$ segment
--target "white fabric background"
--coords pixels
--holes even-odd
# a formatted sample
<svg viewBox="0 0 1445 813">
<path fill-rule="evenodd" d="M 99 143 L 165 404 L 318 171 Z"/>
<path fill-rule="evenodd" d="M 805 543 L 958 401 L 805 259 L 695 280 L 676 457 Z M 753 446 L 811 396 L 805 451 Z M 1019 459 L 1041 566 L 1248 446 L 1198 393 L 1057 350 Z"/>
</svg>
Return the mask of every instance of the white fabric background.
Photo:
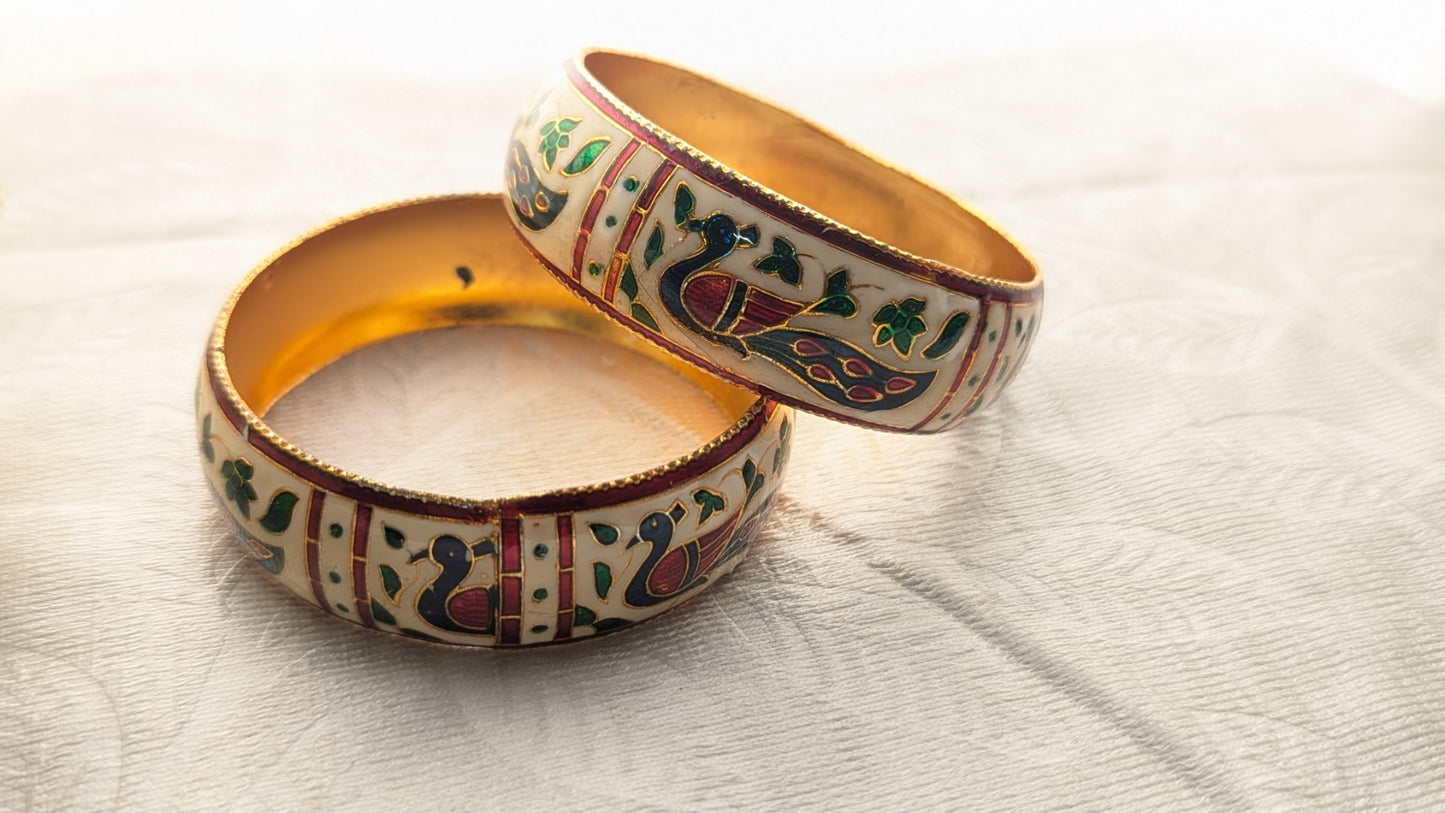
<svg viewBox="0 0 1445 813">
<path fill-rule="evenodd" d="M 601 642 L 505 656 L 396 642 L 325 618 L 279 591 L 230 544 L 198 473 L 190 410 L 194 374 L 211 318 L 228 290 L 252 264 L 304 229 L 353 210 L 405 196 L 496 188 L 505 132 L 535 80 L 589 33 L 583 6 L 550 6 L 558 42 L 507 34 L 517 12 L 473 7 L 460 26 L 426 5 L 410 6 L 394 32 L 415 59 L 367 50 L 389 33 L 379 11 L 234 13 L 166 26 L 173 6 L 151 3 L 131 14 L 93 3 L 64 21 L 22 5 L 0 43 L 0 496 L 0 809 L 894 809 L 1087 807 L 1424 808 L 1445 802 L 1445 128 L 1437 11 L 1423 4 L 1358 18 L 1332 6 L 1297 22 L 1261 11 L 1230 37 L 1134 38 L 1173 31 L 1178 21 L 1112 17 L 1080 35 L 990 16 L 952 18 L 958 51 L 927 14 L 878 26 L 843 11 L 823 27 L 860 55 L 814 63 L 828 40 L 800 37 L 801 10 L 776 10 L 784 24 L 707 33 L 709 48 L 602 26 L 607 38 L 735 78 L 975 201 L 1030 247 L 1048 276 L 1048 309 L 1039 342 L 1007 398 L 945 437 L 894 437 L 800 417 L 785 499 L 745 565 L 683 610 Z M 576 374 L 606 403 L 608 382 L 587 364 L 510 337 L 379 348 L 296 395 L 286 419 L 347 454 L 334 404 L 358 392 L 372 399 L 343 417 L 364 426 L 407 422 L 352 450 L 401 477 L 481 477 L 476 487 L 535 475 L 513 455 L 501 469 L 480 448 L 547 448 L 566 412 L 503 426 L 478 395 L 474 373 L 532 353 L 489 398 L 536 397 Z M 418 49 L 427 25 L 444 53 L 472 26 L 483 46 L 450 58 Z M 572 466 L 627 464 L 629 449 L 614 442 Z M 617 421 L 637 413 L 607 404 L 585 420 Z M 455 433 L 431 452 L 419 445 L 439 425 Z M 722 36 L 744 43 L 730 60 Z"/>
</svg>

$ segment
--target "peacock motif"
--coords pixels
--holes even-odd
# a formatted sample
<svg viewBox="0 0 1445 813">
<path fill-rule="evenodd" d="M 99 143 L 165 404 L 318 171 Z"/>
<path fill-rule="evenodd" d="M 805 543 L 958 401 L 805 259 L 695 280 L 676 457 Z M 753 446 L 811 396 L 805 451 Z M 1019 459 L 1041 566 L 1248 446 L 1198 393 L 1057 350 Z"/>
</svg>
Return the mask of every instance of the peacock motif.
<svg viewBox="0 0 1445 813">
<path fill-rule="evenodd" d="M 821 332 L 788 326 L 794 317 L 809 310 L 821 311 L 820 304 L 847 294 L 832 289 L 835 278 L 846 287 L 846 275 L 831 277 L 825 299 L 810 303 L 780 297 L 717 269 L 718 264 L 736 251 L 757 245 L 759 237 L 756 225 L 739 226 L 734 218 L 720 211 L 700 220 L 679 216 L 679 228 L 702 235 L 702 244 L 695 252 L 669 265 L 660 276 L 658 291 L 663 306 L 678 324 L 714 343 L 731 348 L 745 357 L 755 353 L 777 364 L 824 397 L 839 404 L 867 411 L 895 409 L 918 398 L 935 379 L 935 371 L 915 372 L 892 368 L 849 343 Z"/>
<path fill-rule="evenodd" d="M 439 535 L 426 549 L 412 555 L 409 560 L 414 563 L 427 558 L 439 568 L 439 572 L 419 594 L 416 604 L 418 614 L 433 627 L 454 632 L 494 634 L 497 598 L 495 585 L 461 588 L 478 558 L 496 554 L 495 544 L 490 539 L 471 545 L 452 535 Z"/>
<path fill-rule="evenodd" d="M 626 604 L 633 607 L 648 607 L 674 598 L 704 584 L 718 567 L 745 550 L 756 534 L 763 519 L 769 512 L 769 502 L 764 502 L 748 519 L 742 520 L 747 506 L 741 508 L 712 531 L 674 547 L 672 543 L 679 525 L 688 510 L 679 502 L 667 510 L 651 512 L 640 522 L 637 534 L 627 544 L 628 549 L 645 544 L 648 550 L 644 560 L 627 585 L 624 596 Z"/>
<path fill-rule="evenodd" d="M 567 190 L 552 190 L 543 185 L 531 162 L 526 146 L 521 141 L 514 141 L 511 146 L 506 175 L 506 185 L 510 202 L 518 219 L 524 227 L 534 231 L 540 231 L 551 225 L 566 204 L 568 195 Z"/>
</svg>

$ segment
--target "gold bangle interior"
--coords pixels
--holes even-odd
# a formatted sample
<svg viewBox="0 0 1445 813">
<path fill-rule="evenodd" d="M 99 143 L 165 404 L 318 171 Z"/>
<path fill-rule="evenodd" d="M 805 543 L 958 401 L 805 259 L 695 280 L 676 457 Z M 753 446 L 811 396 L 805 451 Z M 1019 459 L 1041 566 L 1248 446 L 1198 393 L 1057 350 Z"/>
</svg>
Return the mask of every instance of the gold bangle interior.
<svg viewBox="0 0 1445 813">
<path fill-rule="evenodd" d="M 758 396 L 693 368 L 596 313 L 558 284 L 539 265 L 514 234 L 497 196 L 463 196 L 423 201 L 375 211 L 322 230 L 282 253 L 244 283 L 223 312 L 217 329 L 227 372 L 236 391 L 258 416 L 264 415 L 281 396 L 332 360 L 374 342 L 426 329 L 479 324 L 514 325 L 560 329 L 597 337 L 661 362 L 703 390 L 735 421 L 750 408 Z"/>
<path fill-rule="evenodd" d="M 916 255 L 976 274 L 1018 283 L 1034 282 L 1037 272 L 1033 264 L 1009 240 L 950 196 L 858 150 L 817 126 L 779 108 L 682 69 L 623 54 L 595 51 L 584 56 L 584 66 L 602 85 L 645 118 L 724 165 L 766 187 L 862 233 Z"/>
</svg>

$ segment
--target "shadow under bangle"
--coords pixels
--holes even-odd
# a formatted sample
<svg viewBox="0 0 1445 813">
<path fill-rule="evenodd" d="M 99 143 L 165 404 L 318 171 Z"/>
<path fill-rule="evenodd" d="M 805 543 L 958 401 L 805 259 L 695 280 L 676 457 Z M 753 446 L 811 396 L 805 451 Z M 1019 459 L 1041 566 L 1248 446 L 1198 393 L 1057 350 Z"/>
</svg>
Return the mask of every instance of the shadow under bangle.
<svg viewBox="0 0 1445 813">
<path fill-rule="evenodd" d="M 870 428 L 925 433 L 946 430 L 997 398 L 1021 367 L 1039 326 L 1043 287 L 1036 266 L 1008 237 L 956 199 L 785 111 L 683 69 L 633 55 L 592 49 L 568 61 L 561 76 L 542 87 L 514 129 L 506 165 L 509 213 L 521 237 L 561 282 L 621 323 L 702 369 L 790 405 Z"/>
<path fill-rule="evenodd" d="M 555 284 L 514 237 L 499 196 L 457 196 L 404 203 L 357 214 L 304 237 L 255 269 L 228 299 L 212 332 L 197 391 L 197 427 L 204 471 L 212 491 L 259 564 L 290 590 L 334 616 L 377 629 L 450 644 L 513 646 L 565 641 L 615 630 L 672 608 L 738 565 L 768 513 L 788 460 L 789 409 L 701 373 L 619 329 Z M 318 461 L 274 432 L 261 417 L 285 392 L 328 362 L 367 344 L 418 330 L 472 323 L 522 324 L 574 331 L 618 343 L 663 361 L 703 388 L 734 420 L 726 432 L 687 456 L 624 479 L 588 486 L 496 499 L 469 499 L 395 488 Z"/>
</svg>

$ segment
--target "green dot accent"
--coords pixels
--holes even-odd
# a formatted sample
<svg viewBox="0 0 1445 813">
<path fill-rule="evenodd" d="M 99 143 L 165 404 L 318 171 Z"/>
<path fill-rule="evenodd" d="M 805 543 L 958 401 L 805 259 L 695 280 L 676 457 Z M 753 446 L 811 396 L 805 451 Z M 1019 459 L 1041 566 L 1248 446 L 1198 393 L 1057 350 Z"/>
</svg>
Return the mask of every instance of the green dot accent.
<svg viewBox="0 0 1445 813">
<path fill-rule="evenodd" d="M 342 580 L 341 575 L 335 571 L 331 571 L 329 574 L 330 581 L 334 584 L 340 584 Z"/>
<path fill-rule="evenodd" d="M 638 179 L 634 176 L 630 176 L 623 182 L 624 189 L 629 192 L 636 191 L 639 185 Z"/>
<path fill-rule="evenodd" d="M 606 227 L 615 227 L 617 223 L 616 217 L 610 215 L 604 220 Z"/>
<path fill-rule="evenodd" d="M 597 262 L 590 262 L 588 266 L 588 271 L 590 275 L 595 277 L 600 275 L 603 269 Z"/>
<path fill-rule="evenodd" d="M 334 538 L 340 538 L 343 534 L 343 527 L 337 523 L 332 523 L 329 527 L 329 533 Z"/>
<path fill-rule="evenodd" d="M 534 590 L 532 596 L 535 601 L 541 601 L 547 598 L 549 592 L 544 588 L 539 588 Z"/>
<path fill-rule="evenodd" d="M 350 608 L 342 604 L 338 603 L 334 606 L 341 612 L 346 613 L 350 613 Z"/>
<path fill-rule="evenodd" d="M 976 375 L 970 378 L 967 384 L 970 388 L 976 386 L 980 378 Z"/>
<path fill-rule="evenodd" d="M 537 544 L 532 551 L 534 557 L 541 559 L 546 557 L 549 551 L 548 547 L 544 544 Z"/>
<path fill-rule="evenodd" d="M 993 342 L 997 340 L 998 333 L 997 329 L 989 332 L 989 341 Z"/>
<path fill-rule="evenodd" d="M 548 630 L 548 625 L 536 625 L 531 628 L 531 632 L 535 634 L 543 633 Z"/>
</svg>

